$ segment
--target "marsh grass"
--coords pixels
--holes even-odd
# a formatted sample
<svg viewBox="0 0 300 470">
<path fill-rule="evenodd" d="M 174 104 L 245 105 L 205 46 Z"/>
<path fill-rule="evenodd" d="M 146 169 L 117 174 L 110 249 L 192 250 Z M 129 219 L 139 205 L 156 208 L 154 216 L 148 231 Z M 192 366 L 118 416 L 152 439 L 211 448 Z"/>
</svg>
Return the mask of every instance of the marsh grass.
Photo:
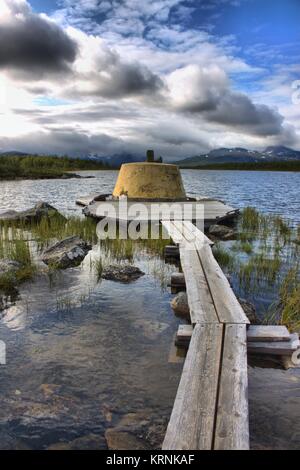
<svg viewBox="0 0 300 470">
<path fill-rule="evenodd" d="M 92 244 L 97 242 L 96 223 L 92 218 L 83 218 L 76 216 L 70 216 L 67 220 L 59 216 L 49 218 L 45 217 L 40 220 L 42 221 L 25 228 L 32 233 L 38 243 L 40 249 L 44 248 L 54 241 L 61 240 L 70 236 L 76 235 L 88 242 L 92 243 Z"/>
<path fill-rule="evenodd" d="M 265 284 L 272 285 L 275 281 L 280 270 L 282 262 L 279 257 L 269 258 L 262 254 L 257 254 L 250 258 L 248 262 L 240 265 L 238 273 L 238 278 L 240 285 L 248 290 L 255 291 L 259 287 Z"/>
<path fill-rule="evenodd" d="M 280 323 L 287 326 L 292 331 L 300 331 L 300 284 L 299 267 L 296 267 L 289 270 L 281 285 L 279 293 L 281 312 L 280 319 Z"/>
<path fill-rule="evenodd" d="M 224 243 L 214 248 L 214 254 L 221 267 L 227 270 L 234 280 L 235 287 L 242 293 L 257 297 L 274 299 L 273 303 L 268 310 L 265 316 L 265 323 L 282 323 L 295 331 L 300 328 L 299 281 L 299 267 L 298 262 L 299 258 L 300 226 L 293 226 L 290 222 L 275 214 L 262 214 L 254 208 L 248 207 L 242 211 L 236 227 L 238 235 L 236 242 L 231 245 Z"/>
<path fill-rule="evenodd" d="M 0 259 L 8 259 L 20 263 L 20 268 L 13 273 L 5 273 L 0 276 L 0 289 L 5 292 L 9 292 L 14 290 L 16 285 L 24 281 L 32 279 L 36 271 L 36 266 L 33 260 L 26 234 L 25 234 L 19 229 L 7 229 L 1 230 L 0 226 Z"/>
<path fill-rule="evenodd" d="M 299 266 L 290 269 L 283 279 L 279 287 L 279 299 L 271 305 L 268 310 L 264 319 L 264 323 L 280 324 L 285 326 L 292 332 L 299 332 L 300 328 L 300 283 Z"/>
<path fill-rule="evenodd" d="M 101 257 L 99 257 L 99 258 L 93 261 L 93 267 L 96 273 L 98 283 L 101 280 L 104 266 L 103 261 Z"/>
<path fill-rule="evenodd" d="M 215 244 L 213 248 L 213 253 L 215 258 L 222 268 L 233 269 L 235 265 L 235 259 L 233 255 L 228 251 L 224 249 L 219 245 Z"/>
</svg>

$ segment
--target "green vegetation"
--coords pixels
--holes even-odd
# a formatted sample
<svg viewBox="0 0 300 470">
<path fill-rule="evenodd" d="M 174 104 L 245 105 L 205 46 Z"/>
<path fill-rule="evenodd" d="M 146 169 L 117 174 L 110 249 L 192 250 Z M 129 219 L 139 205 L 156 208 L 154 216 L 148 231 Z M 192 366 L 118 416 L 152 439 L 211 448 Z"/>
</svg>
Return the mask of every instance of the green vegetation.
<svg viewBox="0 0 300 470">
<path fill-rule="evenodd" d="M 270 307 L 265 318 L 265 323 L 275 323 L 284 325 L 292 332 L 299 332 L 300 328 L 300 283 L 299 266 L 290 269 L 282 281 L 279 288 L 279 300 L 273 303 Z"/>
<path fill-rule="evenodd" d="M 233 268 L 234 266 L 234 257 L 226 250 L 217 244 L 215 244 L 213 248 L 213 252 L 214 256 L 220 265 L 224 268 Z"/>
<path fill-rule="evenodd" d="M 0 259 L 8 259 L 20 263 L 20 267 L 14 272 L 5 273 L 0 276 L 0 290 L 8 293 L 15 289 L 16 285 L 24 281 L 32 278 L 36 271 L 36 267 L 31 254 L 28 241 L 21 230 L 4 230 L 0 228 Z"/>
<path fill-rule="evenodd" d="M 296 160 L 292 160 L 290 161 L 272 161 L 268 162 L 264 161 L 260 162 L 238 163 L 217 163 L 205 164 L 194 166 L 181 166 L 181 168 L 191 169 L 212 170 L 231 170 L 254 171 L 296 171 L 300 171 L 300 161 Z"/>
<path fill-rule="evenodd" d="M 293 227 L 290 222 L 277 215 L 263 214 L 251 207 L 247 207 L 241 212 L 236 229 L 238 234 L 237 241 L 230 243 L 219 242 L 213 249 L 215 257 L 223 269 L 231 275 L 235 286 L 240 292 L 240 296 L 262 296 L 275 300 L 266 313 L 264 321 L 271 324 L 278 323 L 286 325 L 290 330 L 297 331 L 300 327 L 300 310 L 299 255 L 299 227 Z"/>
<path fill-rule="evenodd" d="M 280 292 L 280 298 L 281 314 L 280 323 L 289 327 L 291 331 L 300 331 L 300 287 L 299 268 L 292 268 L 288 273 L 283 281 L 281 285 Z"/>
<path fill-rule="evenodd" d="M 100 162 L 78 159 L 74 159 L 67 157 L 27 155 L 29 156 L 13 156 L 0 156 L 0 180 L 7 179 L 14 179 L 23 178 L 27 179 L 58 178 L 70 175 L 65 172 L 87 170 L 101 170 L 109 168 Z"/>
</svg>

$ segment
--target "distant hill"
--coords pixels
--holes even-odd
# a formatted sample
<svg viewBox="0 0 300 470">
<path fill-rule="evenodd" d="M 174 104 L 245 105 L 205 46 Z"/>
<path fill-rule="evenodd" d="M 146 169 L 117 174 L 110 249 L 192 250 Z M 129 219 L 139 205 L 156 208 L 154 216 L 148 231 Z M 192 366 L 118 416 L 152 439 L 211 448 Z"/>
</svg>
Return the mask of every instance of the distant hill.
<svg viewBox="0 0 300 470">
<path fill-rule="evenodd" d="M 99 156 L 96 154 L 91 154 L 83 158 L 86 160 L 89 160 L 99 162 L 113 168 L 118 168 L 124 163 L 132 163 L 141 161 L 145 161 L 145 157 L 142 157 L 135 155 L 124 153 L 120 154 L 116 154 L 111 156 L 103 157 Z"/>
<path fill-rule="evenodd" d="M 59 157 L 58 155 L 53 157 L 60 158 L 67 158 L 71 159 L 88 161 L 97 164 L 101 164 L 113 168 L 118 168 L 124 163 L 130 163 L 142 161 L 145 161 L 145 157 L 141 157 L 136 155 L 134 155 L 127 153 L 122 153 L 104 157 L 96 154 L 89 154 L 85 156 L 80 157 L 64 156 Z M 0 153 L 0 157 L 11 157 L 15 156 L 20 157 L 32 156 L 37 157 L 50 157 L 47 155 L 43 155 L 45 156 L 40 155 L 30 154 L 18 151 L 5 151 L 7 152 Z"/>
<path fill-rule="evenodd" d="M 284 146 L 271 146 L 273 147 L 268 147 L 263 151 L 255 151 L 237 147 L 235 148 L 222 148 L 210 151 L 209 153 L 195 156 L 174 162 L 184 168 L 215 164 L 238 163 L 254 163 L 267 162 L 290 161 L 300 161 L 300 152 Z"/>
</svg>

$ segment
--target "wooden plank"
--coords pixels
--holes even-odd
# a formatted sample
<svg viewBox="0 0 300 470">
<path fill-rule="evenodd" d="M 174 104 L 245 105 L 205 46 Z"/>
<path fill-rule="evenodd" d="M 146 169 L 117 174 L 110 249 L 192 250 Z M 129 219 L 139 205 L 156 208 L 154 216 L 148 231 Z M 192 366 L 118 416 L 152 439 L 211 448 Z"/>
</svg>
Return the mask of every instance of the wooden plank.
<svg viewBox="0 0 300 470">
<path fill-rule="evenodd" d="M 164 450 L 208 450 L 212 449 L 215 417 L 215 409 L 217 394 L 220 361 L 222 341 L 222 336 L 223 326 L 219 324 L 211 324 L 203 325 L 197 324 L 194 329 L 191 342 L 189 347 L 171 416 L 162 448 Z"/>
<path fill-rule="evenodd" d="M 190 310 L 191 324 L 202 323 L 219 323 L 219 319 L 211 295 L 204 272 L 198 258 L 196 249 L 193 250 L 180 247 L 180 255 L 181 265 L 185 276 L 186 284 L 186 291 Z"/>
<path fill-rule="evenodd" d="M 215 220 L 219 217 L 225 217 L 227 213 L 235 209 L 218 201 L 205 201 L 191 202 L 185 201 L 175 202 L 154 202 L 140 201 L 147 211 L 146 217 L 140 220 L 170 220 L 170 215 L 167 213 L 162 213 L 162 208 L 163 204 L 177 204 L 180 209 L 177 215 L 171 217 L 177 219 L 182 219 L 183 207 L 186 207 L 187 211 L 193 219 L 196 219 L 198 213 L 197 209 L 197 205 L 203 205 L 204 209 L 204 216 L 205 220 Z M 136 220 L 136 214 L 132 213 L 129 217 L 128 213 L 137 202 L 128 200 L 127 203 L 127 209 L 125 204 L 121 205 L 119 200 L 114 200 L 110 201 L 99 201 L 91 203 L 86 208 L 86 215 L 100 218 L 105 217 L 122 220 Z"/>
<path fill-rule="evenodd" d="M 191 325 L 179 325 L 175 340 L 176 347 L 177 346 L 181 346 L 188 347 L 193 331 L 193 326 Z"/>
<path fill-rule="evenodd" d="M 181 287 L 185 289 L 186 286 L 184 274 L 179 272 L 175 272 L 171 274 L 171 286 L 177 287 Z"/>
<path fill-rule="evenodd" d="M 249 322 L 229 283 L 227 279 L 214 257 L 210 247 L 205 244 L 198 252 L 199 257 L 209 286 L 210 291 L 217 313 L 220 322 L 225 323 L 235 323 L 248 324 Z"/>
<path fill-rule="evenodd" d="M 186 240 L 185 239 L 182 233 L 177 228 L 173 223 L 172 221 L 163 221 L 161 222 L 166 231 L 170 234 L 168 235 L 172 238 L 173 242 L 179 244 L 184 242 Z"/>
<path fill-rule="evenodd" d="M 247 331 L 247 342 L 259 342 L 290 341 L 290 334 L 285 326 L 277 325 L 250 325 Z"/>
<path fill-rule="evenodd" d="M 182 236 L 184 232 L 180 223 L 179 225 L 175 222 L 162 222 L 162 223 L 168 231 L 173 240 L 179 242 L 181 266 L 185 276 L 187 297 L 190 309 L 190 315 L 192 324 L 201 323 L 218 323 L 219 321 L 217 314 L 201 264 L 197 255 L 197 251 L 194 243 L 188 242 L 185 237 L 182 242 Z"/>
<path fill-rule="evenodd" d="M 249 449 L 249 427 L 248 404 L 248 389 L 247 358 L 246 325 L 232 324 L 234 325 L 225 324 L 225 330 L 222 360 L 222 366 L 220 379 L 214 445 L 214 450 L 245 450 Z"/>
<path fill-rule="evenodd" d="M 297 333 L 295 333 L 290 335 L 290 341 L 286 342 L 281 341 L 275 342 L 248 342 L 248 352 L 251 353 L 267 354 L 276 355 L 289 355 L 293 353 L 300 345 L 299 337 Z"/>
<path fill-rule="evenodd" d="M 212 246 L 214 245 L 214 242 L 207 237 L 198 227 L 189 221 L 183 221 L 183 224 L 186 230 L 187 230 L 192 234 L 193 234 L 195 240 L 199 241 L 201 243 L 207 242 L 211 247 Z"/>
</svg>

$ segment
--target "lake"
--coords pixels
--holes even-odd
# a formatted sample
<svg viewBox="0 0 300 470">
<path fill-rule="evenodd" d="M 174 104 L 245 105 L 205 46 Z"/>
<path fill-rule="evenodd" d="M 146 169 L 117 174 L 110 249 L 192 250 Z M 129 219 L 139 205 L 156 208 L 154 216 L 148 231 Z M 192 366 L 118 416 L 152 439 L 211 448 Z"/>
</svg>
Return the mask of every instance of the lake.
<svg viewBox="0 0 300 470">
<path fill-rule="evenodd" d="M 240 208 L 251 205 L 266 213 L 277 213 L 300 223 L 300 202 L 299 198 L 300 178 L 300 172 L 264 172 L 242 171 L 188 170 L 182 170 L 182 176 L 186 190 L 189 194 L 222 199 L 234 207 Z M 50 203 L 65 213 L 81 212 L 81 208 L 75 207 L 74 202 L 79 196 L 95 192 L 108 193 L 112 192 L 117 177 L 118 171 L 97 171 L 95 172 L 79 172 L 79 174 L 95 176 L 91 179 L 49 180 L 38 180 L 0 181 L 0 210 L 11 208 L 18 210 L 27 208 L 35 204 L 37 200 L 44 200 Z"/>
<path fill-rule="evenodd" d="M 175 316 L 170 306 L 171 295 L 167 286 L 170 275 L 178 267 L 165 264 L 158 254 L 139 246 L 133 253 L 133 262 L 146 274 L 132 284 L 127 285 L 105 280 L 99 282 L 93 267 L 93 261 L 99 257 L 99 253 L 114 262 L 119 262 L 113 249 L 104 250 L 96 244 L 81 266 L 49 276 L 45 269 L 33 282 L 22 283 L 17 296 L 0 315 L 0 339 L 6 342 L 8 364 L 0 367 L 1 386 L 0 431 L 0 449 L 77 449 L 106 448 L 105 430 L 116 427 L 128 431 L 138 439 L 144 439 L 153 449 L 160 446 L 172 407 L 183 363 L 176 356 L 172 347 L 178 325 L 184 321 Z M 284 370 L 250 366 L 249 371 L 249 395 L 251 448 L 256 449 L 298 449 L 300 444 L 300 369 Z M 252 205 L 265 213 L 279 214 L 289 219 L 295 224 L 300 222 L 299 190 L 300 184 L 300 173 L 182 170 L 186 190 L 189 194 L 219 198 L 236 208 Z M 75 199 L 90 192 L 112 192 L 117 175 L 115 171 L 81 172 L 96 177 L 91 179 L 0 181 L 0 210 L 29 208 L 39 200 L 45 200 L 67 215 L 81 214 L 81 208 L 75 206 Z"/>
</svg>

